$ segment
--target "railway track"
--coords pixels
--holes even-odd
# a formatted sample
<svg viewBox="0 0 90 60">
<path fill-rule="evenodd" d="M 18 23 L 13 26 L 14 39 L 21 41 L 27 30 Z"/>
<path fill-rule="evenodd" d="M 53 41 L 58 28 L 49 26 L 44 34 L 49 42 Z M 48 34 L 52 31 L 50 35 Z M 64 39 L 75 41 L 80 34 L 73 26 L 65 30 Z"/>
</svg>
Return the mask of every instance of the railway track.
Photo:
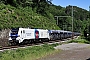
<svg viewBox="0 0 90 60">
<path fill-rule="evenodd" d="M 46 44 L 55 44 L 57 43 L 68 42 L 66 41 L 71 40 L 71 38 L 67 38 L 69 39 L 64 39 L 61 41 L 62 40 L 57 40 L 46 42 L 38 43 L 34 43 L 25 45 L 15 46 L 6 46 L 0 47 L 0 51 L 2 52 L 8 50 L 15 50 L 19 48 L 25 48 L 35 46 L 40 46 Z"/>
<path fill-rule="evenodd" d="M 25 48 L 35 46 L 40 46 L 46 44 L 53 44 L 57 42 L 53 41 L 49 41 L 51 42 L 46 42 L 40 43 L 30 44 L 17 46 L 6 46 L 0 47 L 0 51 L 2 52 L 8 50 L 15 50 L 19 48 Z M 58 43 L 60 43 L 59 41 Z"/>
</svg>

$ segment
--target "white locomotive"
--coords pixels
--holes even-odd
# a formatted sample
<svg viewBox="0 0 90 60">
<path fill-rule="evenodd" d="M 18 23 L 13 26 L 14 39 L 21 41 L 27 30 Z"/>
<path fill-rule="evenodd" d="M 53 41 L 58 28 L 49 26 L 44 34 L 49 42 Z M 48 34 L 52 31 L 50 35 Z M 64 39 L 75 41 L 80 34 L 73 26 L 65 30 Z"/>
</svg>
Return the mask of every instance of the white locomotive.
<svg viewBox="0 0 90 60">
<path fill-rule="evenodd" d="M 41 29 L 37 29 L 23 28 L 19 28 L 17 29 L 12 29 L 9 33 L 9 42 L 11 45 L 15 45 L 19 43 L 23 43 L 21 42 L 28 43 L 26 42 L 30 43 L 36 41 L 40 41 L 49 40 L 50 39 L 49 36 L 48 30 Z"/>
</svg>

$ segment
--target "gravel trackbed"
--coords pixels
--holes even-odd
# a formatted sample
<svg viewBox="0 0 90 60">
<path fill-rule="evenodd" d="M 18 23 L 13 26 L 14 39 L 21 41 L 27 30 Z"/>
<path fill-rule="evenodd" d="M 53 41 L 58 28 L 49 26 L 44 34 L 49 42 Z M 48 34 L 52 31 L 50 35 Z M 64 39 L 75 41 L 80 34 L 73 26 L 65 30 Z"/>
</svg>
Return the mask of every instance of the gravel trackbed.
<svg viewBox="0 0 90 60">
<path fill-rule="evenodd" d="M 54 48 L 57 49 L 59 49 L 63 50 L 59 52 L 49 56 L 47 56 L 43 58 L 39 59 L 40 60 L 90 60 L 90 44 L 86 44 L 74 43 L 68 43 L 70 44 L 66 44 L 60 45 Z"/>
</svg>

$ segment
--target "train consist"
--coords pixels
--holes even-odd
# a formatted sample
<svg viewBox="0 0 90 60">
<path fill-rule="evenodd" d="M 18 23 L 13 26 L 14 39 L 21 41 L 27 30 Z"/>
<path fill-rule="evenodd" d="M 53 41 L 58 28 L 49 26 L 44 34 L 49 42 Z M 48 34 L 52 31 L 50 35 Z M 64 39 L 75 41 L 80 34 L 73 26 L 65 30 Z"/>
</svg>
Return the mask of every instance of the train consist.
<svg viewBox="0 0 90 60">
<path fill-rule="evenodd" d="M 58 30 L 52 30 L 38 29 L 24 28 L 17 28 L 15 29 L 11 29 L 9 33 L 9 41 L 10 45 L 16 45 L 22 43 L 30 43 L 37 42 L 41 41 L 41 42 L 45 41 L 56 40 L 60 40 L 68 38 L 71 38 L 73 33 L 73 36 L 79 36 L 80 34 L 80 33 L 68 31 Z"/>
</svg>

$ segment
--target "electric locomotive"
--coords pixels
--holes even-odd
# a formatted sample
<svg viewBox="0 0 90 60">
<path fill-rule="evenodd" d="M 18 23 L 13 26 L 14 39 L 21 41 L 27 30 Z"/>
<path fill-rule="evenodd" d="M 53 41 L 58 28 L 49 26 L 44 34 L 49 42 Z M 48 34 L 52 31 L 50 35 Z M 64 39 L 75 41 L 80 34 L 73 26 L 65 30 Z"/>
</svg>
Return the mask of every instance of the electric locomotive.
<svg viewBox="0 0 90 60">
<path fill-rule="evenodd" d="M 17 29 L 11 29 L 11 31 L 9 33 L 9 41 L 10 45 L 16 45 L 20 43 L 30 43 L 34 42 L 39 41 L 49 40 L 49 35 L 48 30 L 41 29 L 37 29 L 25 28 L 19 28 Z"/>
</svg>

